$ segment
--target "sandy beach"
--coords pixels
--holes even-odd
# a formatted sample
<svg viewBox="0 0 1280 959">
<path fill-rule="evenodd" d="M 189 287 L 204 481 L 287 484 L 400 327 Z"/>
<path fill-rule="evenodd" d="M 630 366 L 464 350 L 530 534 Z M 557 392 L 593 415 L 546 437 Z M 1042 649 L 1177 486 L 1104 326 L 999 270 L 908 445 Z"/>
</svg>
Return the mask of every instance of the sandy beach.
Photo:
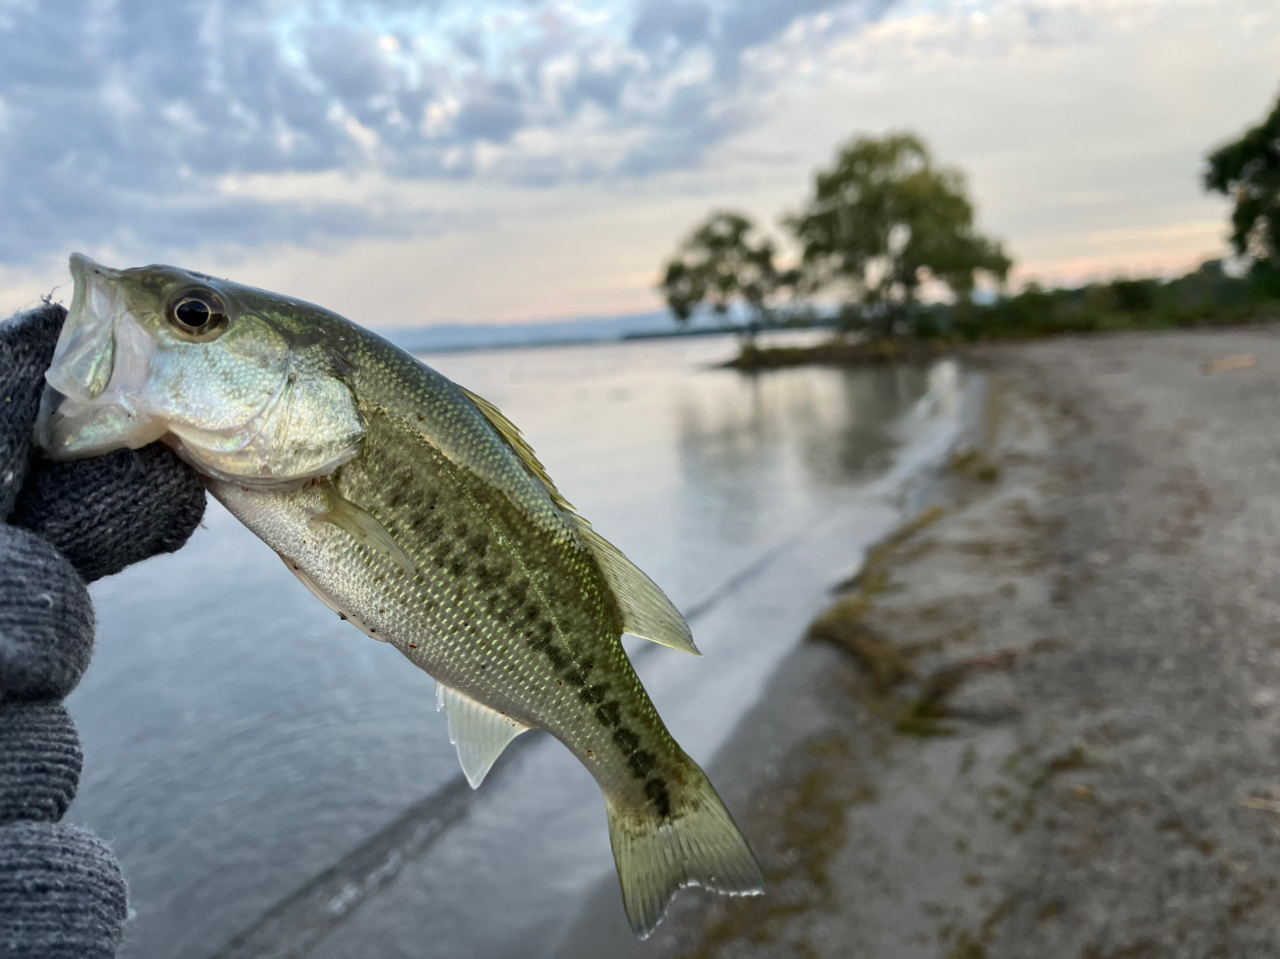
<svg viewBox="0 0 1280 959">
<path fill-rule="evenodd" d="M 1280 575 L 1280 329 L 1258 328 L 1233 332 L 1071 339 L 976 351 L 965 360 L 987 377 L 985 414 L 912 522 L 873 553 L 857 581 L 845 585 L 777 674 L 765 698 L 718 756 L 712 772 L 759 854 L 769 886 L 767 898 L 727 901 L 687 891 L 649 942 L 629 945 L 626 930 L 585 919 L 561 954 L 651 957 L 1079 957 L 1083 959 L 1274 955 L 1280 941 Z"/>
</svg>

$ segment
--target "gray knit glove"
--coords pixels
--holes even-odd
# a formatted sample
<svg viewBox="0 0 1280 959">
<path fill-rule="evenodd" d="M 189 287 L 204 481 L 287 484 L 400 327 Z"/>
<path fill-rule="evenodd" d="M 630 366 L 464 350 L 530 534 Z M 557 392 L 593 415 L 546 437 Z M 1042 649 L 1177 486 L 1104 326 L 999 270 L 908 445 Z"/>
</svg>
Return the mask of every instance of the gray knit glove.
<svg viewBox="0 0 1280 959">
<path fill-rule="evenodd" d="M 92 655 L 95 620 L 86 584 L 157 553 L 175 550 L 184 544 L 203 516 L 205 493 L 194 473 L 159 444 L 62 465 L 33 460 L 30 439 L 47 368 L 66 313 L 62 306 L 48 305 L 0 323 L 0 959 L 109 959 L 116 955 L 127 914 L 126 887 L 118 864 L 106 846 L 88 831 L 58 823 L 76 793 L 82 760 L 78 734 L 61 701 L 77 684 Z"/>
</svg>

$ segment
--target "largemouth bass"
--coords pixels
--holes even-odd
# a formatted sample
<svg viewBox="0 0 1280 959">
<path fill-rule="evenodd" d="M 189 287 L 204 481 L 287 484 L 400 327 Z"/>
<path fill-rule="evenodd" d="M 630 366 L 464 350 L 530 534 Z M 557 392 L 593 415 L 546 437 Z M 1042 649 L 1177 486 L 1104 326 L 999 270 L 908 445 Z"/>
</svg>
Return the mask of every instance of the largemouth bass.
<svg viewBox="0 0 1280 959">
<path fill-rule="evenodd" d="M 437 696 L 467 780 L 476 788 L 507 744 L 531 726 L 545 729 L 567 746 L 594 776 L 605 797 L 611 841 L 628 919 L 641 939 L 651 933 L 677 889 L 692 884 L 735 896 L 762 893 L 761 873 L 749 847 L 702 770 L 672 740 L 619 642 L 623 632 L 696 654 L 689 627 L 661 590 L 572 510 L 514 426 L 493 406 L 367 330 L 311 304 L 166 265 L 115 270 L 73 254 L 74 296 L 51 369 L 37 430 L 38 443 L 54 458 L 69 459 L 165 440 L 203 477 L 210 492 L 270 547 L 317 598 L 372 638 L 390 643 L 437 680 Z"/>
</svg>

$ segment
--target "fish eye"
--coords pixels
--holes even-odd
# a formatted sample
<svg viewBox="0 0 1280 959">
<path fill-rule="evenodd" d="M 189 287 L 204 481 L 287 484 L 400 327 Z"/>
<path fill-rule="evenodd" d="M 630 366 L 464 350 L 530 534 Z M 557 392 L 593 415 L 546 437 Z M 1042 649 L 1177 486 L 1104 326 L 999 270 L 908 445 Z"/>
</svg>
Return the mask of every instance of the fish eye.
<svg viewBox="0 0 1280 959">
<path fill-rule="evenodd" d="M 228 323 L 228 317 L 224 303 L 217 294 L 208 290 L 197 289 L 181 291 L 170 300 L 166 313 L 169 323 L 183 333 L 193 336 L 202 336 L 220 329 Z"/>
</svg>

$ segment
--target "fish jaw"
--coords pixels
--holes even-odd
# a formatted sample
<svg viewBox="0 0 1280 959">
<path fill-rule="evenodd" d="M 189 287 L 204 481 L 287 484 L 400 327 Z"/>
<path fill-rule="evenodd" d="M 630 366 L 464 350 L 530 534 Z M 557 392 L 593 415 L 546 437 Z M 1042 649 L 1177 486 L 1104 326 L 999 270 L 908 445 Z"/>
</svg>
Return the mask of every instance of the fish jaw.
<svg viewBox="0 0 1280 959">
<path fill-rule="evenodd" d="M 140 408 L 135 399 L 144 386 L 158 345 L 154 336 L 131 315 L 118 282 L 121 273 L 77 253 L 69 259 L 75 287 L 72 303 L 55 349 L 54 360 L 45 375 L 46 384 L 35 429 L 36 442 L 55 460 L 79 459 L 123 447 L 137 448 L 157 440 L 166 428 Z"/>
<path fill-rule="evenodd" d="M 357 454 L 364 427 L 352 391 L 334 372 L 336 361 L 321 342 L 297 342 L 288 326 L 267 318 L 278 310 L 281 298 L 186 270 L 159 265 L 121 270 L 108 268 L 76 253 L 69 262 L 75 286 L 72 304 L 52 359 L 35 429 L 35 441 L 54 460 L 70 460 L 163 440 L 202 475 L 263 488 L 289 488 L 332 472 Z M 194 294 L 211 297 L 225 315 L 211 331 L 194 331 L 174 321 L 173 303 Z"/>
<path fill-rule="evenodd" d="M 59 362 L 45 375 L 49 384 L 66 396 L 85 401 L 96 399 L 107 386 L 113 369 L 116 319 L 123 310 L 122 300 L 111 282 L 118 277 L 118 271 L 97 264 L 77 252 L 70 257 L 70 267 L 74 282 L 73 301 L 56 347 Z"/>
</svg>

